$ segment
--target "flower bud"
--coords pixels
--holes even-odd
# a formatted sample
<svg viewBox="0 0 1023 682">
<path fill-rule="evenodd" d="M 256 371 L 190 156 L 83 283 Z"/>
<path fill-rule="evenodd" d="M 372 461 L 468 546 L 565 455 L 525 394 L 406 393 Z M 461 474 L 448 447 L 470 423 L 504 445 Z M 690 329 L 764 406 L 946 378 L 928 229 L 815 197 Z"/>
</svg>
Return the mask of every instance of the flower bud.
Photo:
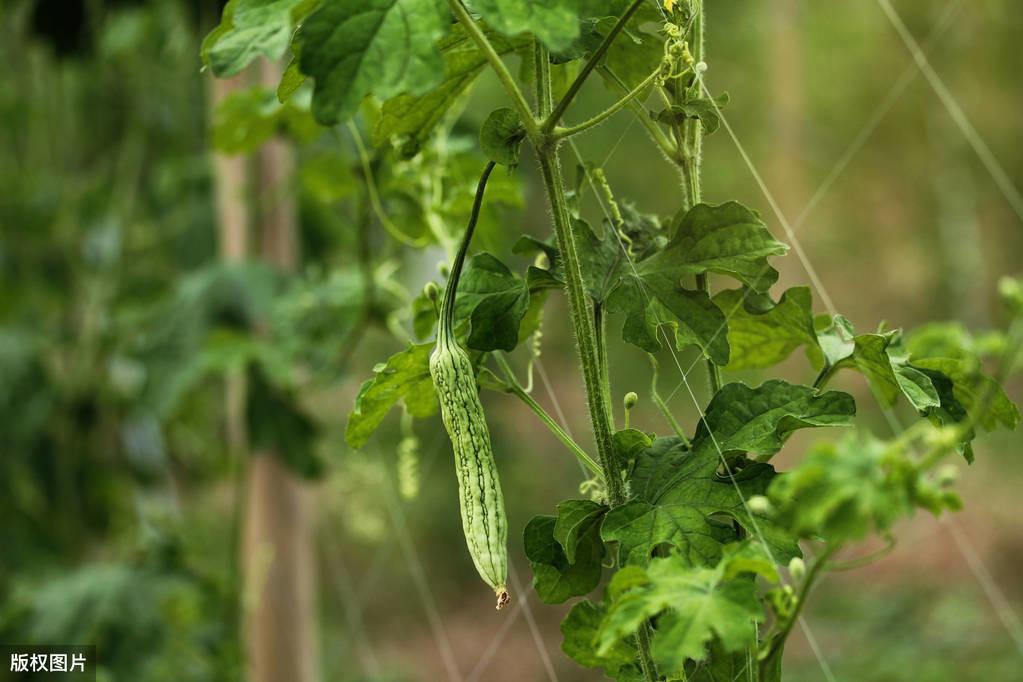
<svg viewBox="0 0 1023 682">
<path fill-rule="evenodd" d="M 431 301 L 437 301 L 440 295 L 440 288 L 434 281 L 428 281 L 423 289 L 423 293 L 426 298 Z"/>
<path fill-rule="evenodd" d="M 793 580 L 800 583 L 805 577 L 806 573 L 806 566 L 804 560 L 799 557 L 793 557 L 790 561 L 788 567 L 789 572 Z"/>
<path fill-rule="evenodd" d="M 747 505 L 751 513 L 765 514 L 769 513 L 772 508 L 771 504 L 767 497 L 760 495 L 756 495 L 749 498 L 747 502 Z"/>
<path fill-rule="evenodd" d="M 635 407 L 638 402 L 638 395 L 634 392 L 628 392 L 624 397 L 624 401 L 623 401 L 625 410 L 630 410 Z"/>
</svg>

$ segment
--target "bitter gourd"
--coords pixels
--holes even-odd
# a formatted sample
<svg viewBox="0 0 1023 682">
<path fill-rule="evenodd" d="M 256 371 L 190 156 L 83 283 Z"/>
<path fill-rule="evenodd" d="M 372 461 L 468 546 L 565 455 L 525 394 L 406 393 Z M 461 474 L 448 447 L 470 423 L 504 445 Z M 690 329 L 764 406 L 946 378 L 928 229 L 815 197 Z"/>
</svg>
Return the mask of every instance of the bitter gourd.
<svg viewBox="0 0 1023 682">
<path fill-rule="evenodd" d="M 477 220 L 488 178 L 495 165 L 491 161 L 484 170 L 479 182 L 470 218 L 450 273 L 441 306 L 436 345 L 430 359 L 430 371 L 440 403 L 442 420 L 451 441 L 455 457 L 460 506 L 464 535 L 473 561 L 481 577 L 496 593 L 498 610 L 508 603 L 507 580 L 507 523 L 502 492 L 494 459 L 488 427 L 478 393 L 473 365 L 466 351 L 459 346 L 453 330 L 455 302 L 459 278 Z"/>
</svg>

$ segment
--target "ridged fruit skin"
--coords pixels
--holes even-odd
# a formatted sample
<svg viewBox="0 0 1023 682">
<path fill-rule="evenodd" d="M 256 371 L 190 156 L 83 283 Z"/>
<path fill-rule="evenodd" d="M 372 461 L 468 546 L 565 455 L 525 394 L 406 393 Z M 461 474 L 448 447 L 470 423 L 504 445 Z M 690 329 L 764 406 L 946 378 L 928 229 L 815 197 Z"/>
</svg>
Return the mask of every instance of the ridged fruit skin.
<svg viewBox="0 0 1023 682">
<path fill-rule="evenodd" d="M 451 441 L 454 452 L 463 530 L 472 559 L 481 577 L 496 591 L 499 609 L 507 603 L 507 522 L 502 492 L 491 445 L 490 436 L 475 380 L 475 372 L 469 357 L 447 334 L 442 332 L 430 360 L 430 372 L 440 401 L 442 421 Z"/>
</svg>

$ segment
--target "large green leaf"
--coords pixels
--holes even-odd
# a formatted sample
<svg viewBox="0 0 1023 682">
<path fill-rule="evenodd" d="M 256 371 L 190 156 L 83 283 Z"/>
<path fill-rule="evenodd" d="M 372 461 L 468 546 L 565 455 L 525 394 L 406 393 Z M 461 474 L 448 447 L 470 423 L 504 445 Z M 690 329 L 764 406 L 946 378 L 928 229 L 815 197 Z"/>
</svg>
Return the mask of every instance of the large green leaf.
<svg viewBox="0 0 1023 682">
<path fill-rule="evenodd" d="M 460 24 L 452 27 L 450 34 L 437 44 L 443 60 L 443 80 L 434 88 L 418 95 L 406 93 L 397 95 L 383 103 L 379 117 L 373 131 L 373 141 L 378 144 L 393 136 L 404 136 L 410 144 L 405 148 L 417 151 L 428 138 L 431 132 L 458 98 L 487 66 L 487 58 Z M 524 41 L 507 39 L 490 31 L 486 31 L 492 45 L 497 53 L 501 55 L 510 53 L 523 47 Z"/>
<path fill-rule="evenodd" d="M 429 369 L 429 359 L 434 343 L 410 345 L 406 350 L 389 357 L 387 362 L 373 368 L 376 376 L 363 384 L 355 401 L 355 407 L 349 418 L 345 434 L 346 442 L 353 448 L 361 447 L 377 428 L 391 408 L 399 401 L 403 401 L 405 406 L 414 417 L 426 417 L 437 411 L 438 403 Z"/>
<path fill-rule="evenodd" d="M 617 678 L 618 671 L 636 662 L 637 652 L 632 640 L 621 640 L 608 647 L 601 655 L 596 652 L 596 639 L 600 625 L 606 614 L 606 606 L 588 600 L 584 600 L 574 605 L 561 624 L 561 631 L 563 635 L 562 651 L 570 658 L 584 667 L 595 668 L 603 668 L 608 675 Z"/>
<path fill-rule="evenodd" d="M 695 450 L 708 445 L 726 456 L 735 453 L 763 456 L 770 456 L 778 452 L 792 432 L 805 428 L 851 425 L 856 409 L 854 400 L 850 395 L 837 391 L 820 392 L 810 387 L 795 385 L 779 380 L 770 380 L 755 389 L 741 383 L 728 383 L 713 398 L 697 428 L 694 438 Z"/>
<path fill-rule="evenodd" d="M 665 250 L 641 264 L 641 273 L 662 275 L 677 280 L 686 275 L 715 272 L 732 276 L 758 292 L 766 291 L 777 279 L 779 273 L 767 264 L 767 257 L 785 254 L 787 247 L 773 238 L 758 214 L 735 201 L 718 205 L 698 204 L 686 212 L 678 214 L 673 223 L 673 236 Z"/>
<path fill-rule="evenodd" d="M 911 361 L 914 367 L 938 381 L 943 376 L 951 382 L 952 398 L 962 406 L 967 413 L 981 408 L 980 402 L 983 397 L 987 400 L 986 411 L 978 416 L 978 422 L 985 430 L 993 430 L 1000 427 L 1012 430 L 1020 423 L 1020 414 L 1016 405 L 1010 400 L 1002 387 L 989 377 L 979 372 L 971 361 L 949 358 L 922 358 Z M 948 399 L 943 395 L 941 407 L 945 407 Z"/>
<path fill-rule="evenodd" d="M 617 13 L 625 3 L 619 2 L 601 2 L 597 0 L 551 0 L 547 2 L 538 2 L 534 0 L 475 0 L 471 4 L 484 20 L 496 30 L 508 36 L 514 36 L 523 33 L 532 33 L 554 51 L 568 48 L 580 34 L 580 20 L 590 17 L 598 17 Z"/>
<path fill-rule="evenodd" d="M 661 324 L 672 326 L 676 333 L 676 345 L 680 350 L 691 343 L 697 345 L 706 356 L 719 365 L 727 364 L 729 355 L 726 321 L 724 315 L 705 292 L 688 290 L 678 284 L 677 278 L 653 274 L 642 277 L 627 272 L 621 279 L 617 287 L 608 298 L 608 309 L 613 312 L 623 312 L 626 316 L 623 331 L 624 340 L 652 353 L 662 349 L 657 330 Z"/>
<path fill-rule="evenodd" d="M 833 543 L 861 539 L 871 532 L 887 532 L 896 521 L 909 515 L 914 507 L 914 495 L 919 487 L 915 466 L 902 449 L 865 434 L 852 434 L 836 443 L 820 443 L 812 448 L 798 467 L 777 479 L 771 486 L 769 494 L 775 508 L 777 521 L 801 537 L 823 537 Z"/>
<path fill-rule="evenodd" d="M 218 78 L 236 74 L 260 55 L 272 60 L 278 60 L 289 45 L 295 24 L 314 7 L 318 0 L 230 0 L 225 7 L 221 23 L 205 38 L 201 49 L 203 61 Z"/>
<path fill-rule="evenodd" d="M 678 555 L 654 559 L 646 570 L 643 581 L 629 575 L 626 589 L 617 589 L 613 581 L 609 591 L 618 592 L 601 624 L 597 637 L 597 655 L 606 655 L 650 619 L 659 615 L 652 645 L 652 654 L 659 668 L 667 671 L 682 670 L 688 660 L 701 661 L 707 658 L 708 646 L 713 640 L 726 652 L 738 651 L 756 641 L 756 623 L 764 621 L 765 613 L 757 595 L 756 584 L 749 573 L 766 564 L 770 576 L 774 571 L 768 560 L 758 565 L 745 560 L 738 566 L 732 562 L 731 552 L 711 568 L 693 567 Z M 745 543 L 740 551 L 747 551 Z"/>
<path fill-rule="evenodd" d="M 456 317 L 470 319 L 470 331 L 466 345 L 472 349 L 482 351 L 503 350 L 512 351 L 519 342 L 520 326 L 529 308 L 530 292 L 524 281 L 516 276 L 498 259 L 487 253 L 480 253 L 470 260 L 459 282 L 456 304 Z"/>
<path fill-rule="evenodd" d="M 555 536 L 559 518 L 551 516 L 536 516 L 528 522 L 524 531 L 524 549 L 533 571 L 533 586 L 540 599 L 546 603 L 561 603 L 572 597 L 584 595 L 597 588 L 602 572 L 602 560 L 604 548 L 599 535 L 599 517 L 577 527 L 574 536 L 574 561 L 569 560 L 561 544 Z"/>
<path fill-rule="evenodd" d="M 794 287 L 785 292 L 777 304 L 764 311 L 751 312 L 744 303 L 751 293 L 748 289 L 724 290 L 713 297 L 714 303 L 721 309 L 728 320 L 728 340 L 730 348 L 728 368 L 733 370 L 770 367 L 786 359 L 794 349 L 804 345 L 811 349 L 817 347 L 817 338 L 814 331 L 811 294 L 808 287 Z"/>
<path fill-rule="evenodd" d="M 601 534 L 605 541 L 620 543 L 622 562 L 644 566 L 658 547 L 664 545 L 674 548 L 687 563 L 697 566 L 712 565 L 721 557 L 721 544 L 734 538 L 734 530 L 712 518 L 717 515 L 729 515 L 750 532 L 763 536 L 781 561 L 798 554 L 798 548 L 765 517 L 750 518 L 743 500 L 764 493 L 775 473 L 769 464 L 751 463 L 734 473 L 734 481 L 718 472 L 722 460 L 713 445 L 706 442 L 695 450 L 689 452 L 678 438 L 662 438 L 639 454 L 630 483 L 635 498 L 626 504 L 611 510 L 604 519 Z"/>
<path fill-rule="evenodd" d="M 305 20 L 299 35 L 301 71 L 315 79 L 313 112 L 319 122 L 330 125 L 350 117 L 366 95 L 374 95 L 384 100 L 406 92 L 414 95 L 426 93 L 443 80 L 443 62 L 436 43 L 443 36 L 448 25 L 443 4 L 438 0 L 338 0 L 325 3 Z"/>
</svg>

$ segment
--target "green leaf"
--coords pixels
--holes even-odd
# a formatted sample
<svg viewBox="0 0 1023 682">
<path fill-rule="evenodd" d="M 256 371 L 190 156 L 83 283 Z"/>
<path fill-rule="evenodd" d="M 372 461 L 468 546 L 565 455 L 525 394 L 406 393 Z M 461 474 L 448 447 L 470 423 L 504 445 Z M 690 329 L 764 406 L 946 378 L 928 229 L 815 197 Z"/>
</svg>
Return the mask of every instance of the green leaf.
<svg viewBox="0 0 1023 682">
<path fill-rule="evenodd" d="M 279 102 L 286 103 L 304 84 L 308 77 L 301 72 L 298 52 L 300 49 L 300 44 L 296 43 L 293 46 L 293 55 L 283 73 L 280 81 L 276 90 L 276 95 Z"/>
<path fill-rule="evenodd" d="M 655 70 L 659 68 L 664 55 L 664 40 L 662 36 L 640 30 L 640 26 L 647 25 L 658 26 L 663 20 L 652 3 L 642 7 L 631 20 L 624 31 L 612 44 L 605 56 L 603 64 L 629 88 L 634 87 Z M 587 46 L 593 51 L 617 20 L 612 18 L 606 18 L 596 23 L 594 33 Z M 623 92 L 617 83 L 608 78 L 607 74 L 601 71 L 606 85 L 615 95 L 620 96 Z"/>
<path fill-rule="evenodd" d="M 720 126 L 720 117 L 719 110 L 728 104 L 730 100 L 728 93 L 724 93 L 715 99 L 703 98 L 693 99 L 681 104 L 673 104 L 668 108 L 654 114 L 654 118 L 659 122 L 667 124 L 681 124 L 687 119 L 695 119 L 700 121 L 706 135 L 712 135 Z"/>
<path fill-rule="evenodd" d="M 620 244 L 616 238 L 606 234 L 602 237 L 597 236 L 587 222 L 575 217 L 572 222 L 572 228 L 585 287 L 592 300 L 597 303 L 604 303 L 618 281 L 620 272 L 625 264 L 624 254 Z"/>
<path fill-rule="evenodd" d="M 611 651 L 620 641 L 636 632 L 647 620 L 660 614 L 652 644 L 652 656 L 661 670 L 682 670 L 687 660 L 701 661 L 707 658 L 707 646 L 715 639 L 726 652 L 738 651 L 756 641 L 756 623 L 764 621 L 764 611 L 757 597 L 755 582 L 746 576 L 728 577 L 723 564 L 709 569 L 689 566 L 682 557 L 675 555 L 652 560 L 646 572 L 649 582 L 626 592 L 613 602 L 599 629 L 597 639 L 597 655 L 603 655 Z"/>
<path fill-rule="evenodd" d="M 817 337 L 814 330 L 810 288 L 805 287 L 795 287 L 786 291 L 777 303 L 764 312 L 750 312 L 744 304 L 751 293 L 749 289 L 724 290 L 714 296 L 713 301 L 723 312 L 728 321 L 728 339 L 730 350 L 728 368 L 734 370 L 770 367 L 784 360 L 799 346 L 817 348 Z"/>
<path fill-rule="evenodd" d="M 767 457 L 777 453 L 791 434 L 798 429 L 817 427 L 850 426 L 856 410 L 852 396 L 838 391 L 819 392 L 813 388 L 792 384 L 779 380 L 770 380 L 755 389 L 740 383 L 728 383 L 713 398 L 697 428 L 693 441 L 694 450 L 709 446 L 727 456 L 736 453 L 742 453 Z"/>
<path fill-rule="evenodd" d="M 553 533 L 554 537 L 561 546 L 569 563 L 575 563 L 579 542 L 598 527 L 607 511 L 607 507 L 596 502 L 588 500 L 568 500 L 557 504 L 558 515 Z"/>
<path fill-rule="evenodd" d="M 635 499 L 610 511 L 604 519 L 601 534 L 606 542 L 619 542 L 623 562 L 636 565 L 645 565 L 656 548 L 661 545 L 671 546 L 692 566 L 712 566 L 720 558 L 722 543 L 735 538 L 732 529 L 711 518 L 722 514 L 730 516 L 749 531 L 762 533 L 780 561 L 798 554 L 798 548 L 765 517 L 749 518 L 743 499 L 764 493 L 775 473 L 768 464 L 752 463 L 735 473 L 735 481 L 718 474 L 721 459 L 713 445 L 706 442 L 696 450 L 688 451 L 678 438 L 660 438 L 638 456 L 630 483 Z"/>
<path fill-rule="evenodd" d="M 437 411 L 438 403 L 429 371 L 429 359 L 434 343 L 411 345 L 406 349 L 392 356 L 386 362 L 374 368 L 376 376 L 362 385 L 355 402 L 355 407 L 349 418 L 345 434 L 346 441 L 350 447 L 358 449 L 363 446 L 382 421 L 390 409 L 399 401 L 403 401 L 410 414 L 420 418 L 429 416 Z"/>
<path fill-rule="evenodd" d="M 533 571 L 533 586 L 539 597 L 544 603 L 562 603 L 572 597 L 589 593 L 598 585 L 602 571 L 603 545 L 599 536 L 598 523 L 591 523 L 585 527 L 585 531 L 575 538 L 575 562 L 569 561 L 562 546 L 554 536 L 558 518 L 551 516 L 535 516 L 527 523 L 524 533 L 525 552 Z"/>
<path fill-rule="evenodd" d="M 383 103 L 379 118 L 373 130 L 373 140 L 376 145 L 394 136 L 406 137 L 412 149 L 418 150 L 447 112 L 458 100 L 459 95 L 468 89 L 476 78 L 487 66 L 487 58 L 459 23 L 452 27 L 450 34 L 439 42 L 438 46 L 443 62 L 443 80 L 434 88 L 417 95 L 407 93 L 398 95 Z M 485 29 L 486 34 L 498 55 L 505 55 L 522 48 L 525 42 L 521 40 L 510 40 Z"/>
<path fill-rule="evenodd" d="M 853 366 L 864 374 L 879 397 L 888 406 L 894 405 L 899 395 L 904 395 L 919 412 L 940 405 L 937 391 L 927 376 L 911 367 L 905 366 L 904 360 L 896 360 L 892 358 L 891 352 L 898 337 L 897 333 L 891 332 L 884 334 L 869 334 L 857 335 L 854 339 L 854 349 L 850 358 L 841 362 L 838 366 Z"/>
<path fill-rule="evenodd" d="M 442 81 L 443 63 L 436 42 L 444 35 L 447 24 L 446 14 L 439 0 L 366 0 L 362 2 L 327 2 L 306 19 L 299 34 L 301 71 L 315 79 L 313 113 L 322 124 L 332 125 L 351 116 L 365 96 L 370 95 L 385 99 L 407 92 L 414 95 L 426 93 Z"/>
<path fill-rule="evenodd" d="M 532 33 L 554 52 L 568 48 L 580 34 L 580 19 L 614 13 L 620 7 L 609 7 L 608 3 L 591 0 L 552 0 L 548 2 L 537 2 L 533 0 L 475 0 L 471 5 L 490 26 L 507 36 L 513 36 L 523 33 Z"/>
<path fill-rule="evenodd" d="M 770 488 L 769 495 L 776 510 L 776 520 L 801 537 L 823 537 L 833 543 L 861 539 L 871 532 L 886 532 L 898 520 L 909 515 L 913 508 L 911 494 L 916 480 L 912 463 L 902 452 L 890 448 L 889 444 L 866 434 L 851 434 L 837 443 L 820 443 L 811 448 L 799 466 L 776 479 Z"/>
<path fill-rule="evenodd" d="M 985 429 L 990 431 L 1002 427 L 1013 431 L 1020 422 L 1020 414 L 1016 405 L 1010 400 L 1002 387 L 989 377 L 979 372 L 973 362 L 948 358 L 922 358 L 912 360 L 912 366 L 933 378 L 938 379 L 943 376 L 951 382 L 953 399 L 968 413 L 978 409 L 980 398 L 987 395 L 989 401 L 987 411 L 979 417 L 979 424 Z M 940 407 L 945 408 L 947 404 L 947 398 L 943 394 Z"/>
<path fill-rule="evenodd" d="M 484 122 L 481 128 L 480 137 L 481 148 L 486 156 L 497 163 L 511 168 L 517 166 L 521 145 L 526 133 L 518 114 L 510 108 L 499 108 L 491 113 Z"/>
<path fill-rule="evenodd" d="M 459 282 L 456 303 L 456 317 L 470 319 L 470 331 L 467 341 L 468 348 L 481 351 L 513 350 L 519 342 L 520 326 L 529 308 L 530 294 L 526 284 L 512 273 L 501 261 L 487 253 L 480 253 L 470 260 Z"/>
<path fill-rule="evenodd" d="M 853 325 L 844 316 L 823 314 L 815 317 L 814 322 L 815 331 L 826 367 L 831 367 L 851 356 L 855 348 Z"/>
<path fill-rule="evenodd" d="M 728 363 L 729 351 L 725 316 L 705 292 L 687 290 L 677 283 L 677 278 L 651 274 L 640 278 L 631 273 L 622 277 L 618 286 L 608 298 L 608 309 L 612 312 L 624 312 L 626 316 L 623 332 L 624 340 L 652 353 L 661 349 L 658 333 L 659 324 L 670 324 L 676 331 L 676 346 L 680 350 L 692 343 L 700 347 L 704 354 L 717 364 L 724 365 Z"/>
<path fill-rule="evenodd" d="M 757 213 L 736 202 L 730 202 L 719 205 L 698 204 L 688 211 L 679 213 L 673 223 L 674 234 L 664 251 L 643 262 L 640 268 L 642 275 L 655 274 L 678 281 L 685 275 L 715 272 L 731 276 L 758 292 L 765 292 L 777 280 L 778 274 L 767 262 L 767 257 L 784 254 L 789 247 L 774 239 Z"/>
<path fill-rule="evenodd" d="M 587 600 L 583 600 L 573 606 L 561 624 L 561 631 L 563 635 L 562 650 L 567 656 L 582 666 L 590 668 L 603 668 L 609 676 L 616 677 L 619 670 L 634 663 L 637 656 L 637 650 L 631 640 L 622 640 L 615 643 L 602 654 L 596 652 L 595 641 L 602 621 L 606 615 L 606 606 Z"/>
<path fill-rule="evenodd" d="M 272 61 L 279 59 L 287 48 L 292 36 L 293 28 L 316 4 L 316 0 L 230 0 L 224 8 L 222 22 L 204 39 L 201 51 L 203 60 L 217 78 L 235 75 L 260 55 Z"/>
</svg>

